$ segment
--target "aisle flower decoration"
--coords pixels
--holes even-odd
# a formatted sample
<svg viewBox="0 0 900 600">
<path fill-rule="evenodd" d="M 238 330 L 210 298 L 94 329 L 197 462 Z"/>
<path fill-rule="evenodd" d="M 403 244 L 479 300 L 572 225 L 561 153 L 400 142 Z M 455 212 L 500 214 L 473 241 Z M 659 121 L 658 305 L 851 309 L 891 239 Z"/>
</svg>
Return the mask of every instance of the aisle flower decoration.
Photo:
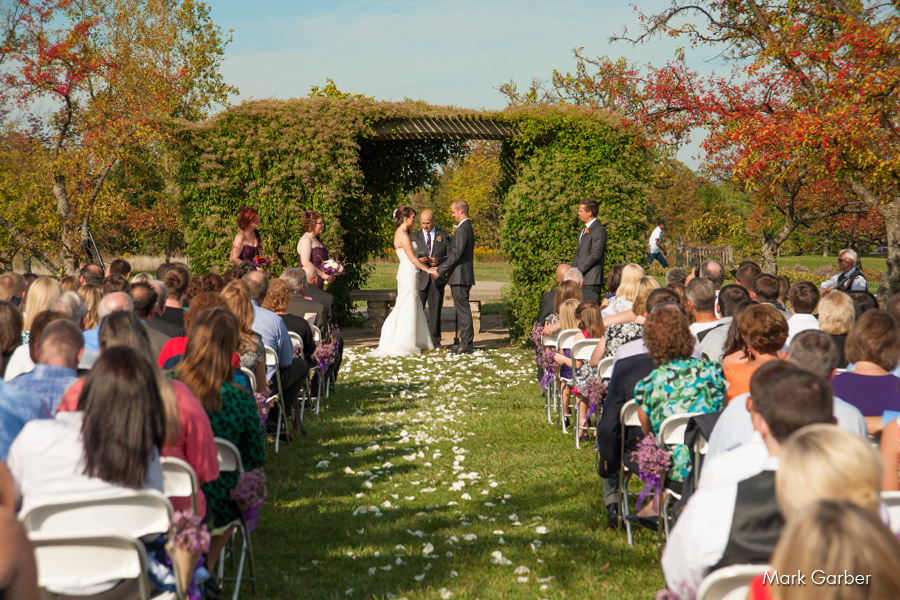
<svg viewBox="0 0 900 600">
<path fill-rule="evenodd" d="M 589 409 L 584 418 L 589 420 L 602 405 L 606 397 L 608 386 L 606 381 L 602 381 L 595 375 L 589 378 L 584 390 L 580 390 L 589 403 Z"/>
<path fill-rule="evenodd" d="M 264 505 L 267 496 L 266 475 L 259 468 L 239 474 L 237 485 L 230 492 L 230 498 L 237 503 L 246 524 L 247 532 L 252 532 L 257 526 L 260 513 Z"/>
<path fill-rule="evenodd" d="M 544 327 L 542 324 L 536 322 L 533 326 L 531 334 L 531 339 L 535 347 L 536 354 L 541 352 L 541 346 L 542 338 Z"/>
<path fill-rule="evenodd" d="M 271 395 L 271 389 L 268 383 L 266 387 L 262 392 L 254 392 L 254 396 L 260 421 L 261 428 L 265 428 L 265 426 L 270 408 L 268 401 Z"/>
<path fill-rule="evenodd" d="M 632 452 L 631 457 L 638 466 L 638 478 L 646 484 L 638 496 L 637 505 L 641 505 L 646 497 L 652 494 L 657 499 L 662 491 L 662 475 L 666 473 L 671 465 L 671 454 L 667 451 L 658 447 L 656 437 L 652 434 L 643 436 L 636 451 Z"/>
<path fill-rule="evenodd" d="M 554 357 L 556 352 L 552 349 L 548 349 L 538 354 L 536 358 L 536 364 L 545 372 L 540 382 L 540 388 L 543 392 L 552 383 L 555 378 L 554 368 L 556 364 Z"/>
<path fill-rule="evenodd" d="M 335 259 L 329 259 L 322 262 L 319 268 L 321 271 L 327 275 L 337 278 L 344 276 L 345 272 L 343 264 L 339 261 Z M 323 289 L 327 290 L 329 284 L 325 282 Z"/>
<path fill-rule="evenodd" d="M 177 574 L 182 591 L 186 590 L 190 598 L 194 600 L 200 596 L 195 575 L 201 555 L 208 553 L 210 548 L 211 536 L 207 526 L 203 523 L 201 518 L 191 509 L 175 512 L 171 523 L 172 533 L 168 544 L 169 554 L 177 569 Z"/>
<path fill-rule="evenodd" d="M 340 330 L 336 325 L 332 325 L 329 329 L 329 334 L 330 342 L 323 339 L 318 342 L 315 350 L 312 355 L 313 359 L 317 362 L 318 367 L 323 375 L 334 362 L 336 352 L 340 338 Z"/>
</svg>

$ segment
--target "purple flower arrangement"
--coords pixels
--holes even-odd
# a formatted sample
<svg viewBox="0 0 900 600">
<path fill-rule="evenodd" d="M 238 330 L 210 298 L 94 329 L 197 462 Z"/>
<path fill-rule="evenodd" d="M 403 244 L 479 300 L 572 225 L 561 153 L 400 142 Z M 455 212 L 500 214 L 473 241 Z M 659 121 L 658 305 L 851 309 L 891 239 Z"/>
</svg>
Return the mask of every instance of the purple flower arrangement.
<svg viewBox="0 0 900 600">
<path fill-rule="evenodd" d="M 271 263 L 270 259 L 265 255 L 260 254 L 254 257 L 253 260 L 254 265 L 258 268 L 265 270 Z"/>
<path fill-rule="evenodd" d="M 592 376 L 588 380 L 584 390 L 580 390 L 583 395 L 589 402 L 589 409 L 584 418 L 590 419 L 603 403 L 607 394 L 607 382 L 599 380 L 597 376 Z"/>
<path fill-rule="evenodd" d="M 336 325 L 332 325 L 329 329 L 329 334 L 330 342 L 323 339 L 318 342 L 315 350 L 312 355 L 313 359 L 316 361 L 321 373 L 325 373 L 334 361 L 336 352 L 340 338 L 340 330 Z"/>
<path fill-rule="evenodd" d="M 196 515 L 192 509 L 175 512 L 171 524 L 174 532 L 170 541 L 175 548 L 187 551 L 192 554 L 204 554 L 209 552 L 211 536 L 207 526 L 202 521 L 200 517 Z"/>
<path fill-rule="evenodd" d="M 639 506 L 650 493 L 657 497 L 661 491 L 662 475 L 666 473 L 670 467 L 671 459 L 670 453 L 658 447 L 656 437 L 652 435 L 645 435 L 639 443 L 636 451 L 632 452 L 631 456 L 637 465 L 639 479 L 649 485 L 649 490 L 646 485 L 638 497 L 637 503 Z"/>
<path fill-rule="evenodd" d="M 536 357 L 536 364 L 543 369 L 544 374 L 540 382 L 540 388 L 543 392 L 551 383 L 555 377 L 555 373 L 553 369 L 556 365 L 555 358 L 554 360 L 555 352 L 553 349 L 545 349 L 542 353 L 538 353 Z"/>
<path fill-rule="evenodd" d="M 230 496 L 239 506 L 246 524 L 248 532 L 253 531 L 257 526 L 260 512 L 265 503 L 265 499 L 267 495 L 266 476 L 259 468 L 239 474 L 237 485 L 230 491 Z"/>
<path fill-rule="evenodd" d="M 541 346 L 542 338 L 544 327 L 542 324 L 536 322 L 533 326 L 531 334 L 531 340 L 535 347 L 537 353 L 541 353 Z"/>
<path fill-rule="evenodd" d="M 271 390 L 268 384 L 262 392 L 254 392 L 254 396 L 260 421 L 261 428 L 264 428 L 267 420 L 270 408 L 267 402 L 268 399 L 271 395 Z"/>
</svg>

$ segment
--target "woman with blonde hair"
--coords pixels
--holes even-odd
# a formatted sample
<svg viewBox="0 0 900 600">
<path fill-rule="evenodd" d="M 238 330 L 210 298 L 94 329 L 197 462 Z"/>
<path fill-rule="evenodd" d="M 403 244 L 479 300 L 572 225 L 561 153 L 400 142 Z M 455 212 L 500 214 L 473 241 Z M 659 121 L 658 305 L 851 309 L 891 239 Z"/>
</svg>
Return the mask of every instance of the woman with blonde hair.
<svg viewBox="0 0 900 600">
<path fill-rule="evenodd" d="M 591 301 L 586 301 L 577 306 L 576 313 L 576 320 L 581 331 L 575 337 L 576 342 L 588 339 L 602 339 L 604 332 L 601 307 L 598 303 Z M 589 379 L 597 375 L 597 371 L 589 365 L 589 361 L 575 360 L 574 365 L 574 387 L 572 391 L 578 396 L 579 408 L 579 413 L 582 417 L 579 427 L 586 428 L 589 424 L 585 416 L 589 409 L 588 401 L 584 395 Z M 580 437 L 581 441 L 586 441 L 589 437 L 589 433 L 581 433 Z"/>
<path fill-rule="evenodd" d="M 646 276 L 645 270 L 641 266 L 634 263 L 628 263 L 622 268 L 621 279 L 614 298 L 610 299 L 608 306 L 603 311 L 603 317 L 605 319 L 621 312 L 632 308 L 633 302 L 638 293 L 637 285 L 640 280 Z"/>
<path fill-rule="evenodd" d="M 572 378 L 571 357 L 571 350 L 567 349 L 562 352 L 556 352 L 554 355 L 555 362 L 559 365 L 560 385 L 562 393 L 563 405 L 563 415 L 569 415 L 569 399 L 571 391 L 569 385 L 563 380 Z M 564 301 L 560 307 L 560 319 L 558 324 L 561 331 L 578 329 L 578 321 L 576 317 L 576 310 L 581 302 L 573 297 Z"/>
<path fill-rule="evenodd" d="M 643 331 L 644 316 L 647 298 L 652 291 L 661 287 L 660 283 L 653 276 L 645 276 L 639 280 L 635 286 L 636 295 L 634 301 L 629 309 L 615 315 L 608 319 L 604 319 L 605 330 L 603 340 L 598 346 L 594 354 L 599 357 L 607 357 L 614 356 L 616 351 L 624 344 L 642 337 Z"/>
<path fill-rule="evenodd" d="M 99 285 L 87 283 L 78 288 L 77 293 L 87 309 L 87 314 L 85 318 L 85 323 L 84 330 L 87 331 L 95 329 L 99 326 L 99 319 L 98 314 L 100 303 L 102 299 L 102 291 Z"/>
<path fill-rule="evenodd" d="M 569 280 L 561 283 L 557 288 L 554 303 L 554 312 L 549 315 L 546 320 L 544 326 L 544 333 L 549 334 L 561 329 L 559 323 L 561 306 L 566 300 L 575 299 L 580 303 L 584 300 L 580 286 L 574 281 Z"/>
<path fill-rule="evenodd" d="M 254 319 L 254 313 L 251 301 L 249 288 L 243 280 L 234 280 L 226 285 L 220 294 L 226 305 L 237 318 L 239 323 L 241 341 L 239 350 L 241 366 L 254 372 L 258 385 L 266 381 L 265 349 L 261 336 L 252 331 Z"/>
<path fill-rule="evenodd" d="M 23 311 L 24 315 L 24 319 L 22 337 L 22 343 L 27 344 L 29 340 L 31 325 L 38 314 L 48 309 L 51 300 L 62 293 L 61 285 L 56 280 L 46 277 L 41 277 L 37 279 L 28 287 Z"/>
<path fill-rule="evenodd" d="M 845 345 L 848 334 L 853 327 L 856 319 L 856 309 L 852 298 L 846 293 L 839 291 L 833 291 L 822 296 L 818 304 L 817 310 L 819 329 L 829 335 L 838 347 L 840 358 L 837 368 L 845 369 L 848 365 L 848 361 L 845 355 Z"/>
</svg>

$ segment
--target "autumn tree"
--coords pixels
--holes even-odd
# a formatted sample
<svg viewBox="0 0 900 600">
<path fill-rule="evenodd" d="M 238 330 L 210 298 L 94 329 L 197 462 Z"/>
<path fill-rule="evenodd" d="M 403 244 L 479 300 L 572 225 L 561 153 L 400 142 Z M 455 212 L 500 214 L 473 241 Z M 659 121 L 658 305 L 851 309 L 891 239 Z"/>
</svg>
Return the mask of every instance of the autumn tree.
<svg viewBox="0 0 900 600">
<path fill-rule="evenodd" d="M 55 258 L 41 254 L 37 248 L 29 247 L 50 269 L 62 271 L 76 269 L 80 250 L 87 238 L 91 221 L 100 203 L 111 201 L 107 183 L 114 168 L 149 160 L 165 171 L 172 119 L 200 120 L 216 105 L 225 105 L 236 89 L 224 83 L 219 70 L 224 48 L 230 41 L 211 20 L 208 5 L 192 0 L 16 0 L 22 14 L 14 40 L 2 49 L 10 64 L 6 79 L 9 94 L 25 112 L 31 136 L 39 141 L 45 153 L 47 187 L 51 189 L 59 225 Z M 30 232 L 19 229 L 5 218 L 0 223 L 14 239 L 27 242 Z M 49 117 L 43 117 L 47 105 L 55 106 Z"/>
</svg>

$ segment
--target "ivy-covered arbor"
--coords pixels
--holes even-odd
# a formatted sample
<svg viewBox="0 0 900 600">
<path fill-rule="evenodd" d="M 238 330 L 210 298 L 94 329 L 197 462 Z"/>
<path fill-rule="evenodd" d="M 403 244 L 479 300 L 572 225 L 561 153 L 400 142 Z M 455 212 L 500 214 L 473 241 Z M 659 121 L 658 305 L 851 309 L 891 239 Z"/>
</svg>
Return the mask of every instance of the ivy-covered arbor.
<svg viewBox="0 0 900 600">
<path fill-rule="evenodd" d="M 465 139 L 502 139 L 505 180 L 501 182 L 504 250 L 510 254 L 513 289 L 508 295 L 514 333 L 525 331 L 536 314 L 540 296 L 550 283 L 556 263 L 572 258 L 578 227 L 575 212 L 579 199 L 593 197 L 601 203 L 600 219 L 609 229 L 607 264 L 640 258 L 645 220 L 645 187 L 651 172 L 648 156 L 638 133 L 623 126 L 615 114 L 582 107 L 531 106 L 495 111 L 476 111 L 411 102 L 394 103 L 360 99 L 310 98 L 245 102 L 199 124 L 184 124 L 178 132 L 179 192 L 189 256 L 199 269 L 226 269 L 231 242 L 236 231 L 235 217 L 240 206 L 253 205 L 260 213 L 264 250 L 274 261 L 275 272 L 297 263 L 296 246 L 302 233 L 301 216 L 308 209 L 322 213 L 327 227 L 322 240 L 346 265 L 348 274 L 333 287 L 340 309 L 349 309 L 349 289 L 365 286 L 367 260 L 383 248 L 384 233 L 392 228 L 391 212 L 410 192 L 429 183 L 437 166 L 466 153 Z"/>
</svg>

